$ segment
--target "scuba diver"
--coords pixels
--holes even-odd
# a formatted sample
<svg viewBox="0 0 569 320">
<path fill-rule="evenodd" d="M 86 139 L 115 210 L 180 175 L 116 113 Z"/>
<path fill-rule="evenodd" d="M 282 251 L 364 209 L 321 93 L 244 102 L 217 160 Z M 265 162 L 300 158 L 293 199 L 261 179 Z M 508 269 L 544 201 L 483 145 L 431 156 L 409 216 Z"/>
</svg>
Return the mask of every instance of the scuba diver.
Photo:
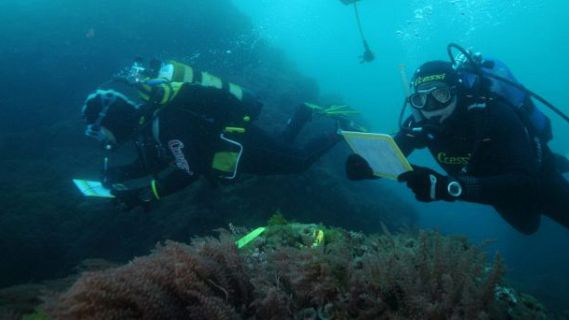
<svg viewBox="0 0 569 320">
<path fill-rule="evenodd" d="M 395 141 L 406 156 L 416 149 L 427 148 L 447 176 L 428 168 L 413 165 L 413 170 L 400 175 L 397 181 L 404 182 L 413 192 L 417 200 L 425 202 L 458 200 L 490 205 L 512 226 L 521 233 L 529 235 L 538 230 L 542 213 L 569 229 L 569 159 L 554 153 L 547 144 L 552 138 L 551 121 L 536 107 L 531 98 L 537 98 L 562 116 L 566 117 L 542 98 L 518 84 L 511 72 L 502 62 L 471 53 L 452 43 L 448 49 L 452 62 L 442 61 L 427 61 L 414 72 L 411 85 L 413 92 L 407 99 L 400 118 L 400 130 L 395 137 Z M 359 155 L 353 154 L 347 158 L 346 167 L 348 178 L 355 180 L 376 178 L 366 160 Z M 404 120 L 404 113 L 408 103 L 412 108 L 413 114 Z M 452 49 L 461 50 L 457 58 L 453 58 Z"/>
<path fill-rule="evenodd" d="M 137 207 L 150 208 L 150 204 L 182 189 L 203 176 L 213 184 L 221 180 L 232 180 L 241 172 L 255 175 L 296 174 L 306 170 L 340 140 L 336 130 L 320 134 L 301 148 L 294 147 L 295 138 L 314 114 L 334 114 L 337 121 L 344 123 L 340 110 L 348 114 L 355 111 L 347 106 L 335 106 L 328 108 L 306 103 L 300 104 L 280 135 L 272 136 L 252 124 L 261 111 L 262 105 L 252 94 L 236 84 L 223 81 L 219 78 L 206 72 L 200 72 L 189 66 L 174 61 L 164 62 L 154 60 L 146 67 L 139 59 L 125 74 L 110 82 L 116 86 L 123 85 L 122 89 L 99 89 L 88 96 L 82 109 L 82 115 L 87 124 L 86 135 L 95 138 L 109 151 L 113 151 L 128 143 L 134 143 L 139 157 L 133 163 L 122 166 L 109 166 L 106 156 L 102 182 L 126 211 Z M 128 181 L 143 178 L 147 180 L 142 186 L 127 187 Z"/>
<path fill-rule="evenodd" d="M 361 38 L 364 51 L 360 57 L 360 63 L 369 63 L 375 60 L 375 55 L 370 48 L 366 38 L 364 34 L 362 26 L 358 6 L 358 2 L 361 0 L 340 0 L 345 5 L 354 5 L 354 10 L 356 22 L 357 27 Z"/>
</svg>

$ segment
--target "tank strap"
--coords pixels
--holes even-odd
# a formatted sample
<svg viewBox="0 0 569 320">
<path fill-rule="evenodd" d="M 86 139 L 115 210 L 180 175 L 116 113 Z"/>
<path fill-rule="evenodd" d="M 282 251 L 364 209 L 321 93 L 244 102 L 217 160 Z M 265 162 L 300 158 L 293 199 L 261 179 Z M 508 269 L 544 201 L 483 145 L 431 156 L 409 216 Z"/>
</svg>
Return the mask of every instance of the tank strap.
<svg viewBox="0 0 569 320">
<path fill-rule="evenodd" d="M 183 82 L 200 85 L 206 87 L 211 87 L 227 91 L 239 100 L 242 101 L 245 96 L 245 91 L 241 86 L 224 80 L 214 75 L 207 72 L 199 71 L 188 65 L 175 61 L 168 61 L 174 68 L 173 75 L 171 81 L 178 82 Z"/>
</svg>

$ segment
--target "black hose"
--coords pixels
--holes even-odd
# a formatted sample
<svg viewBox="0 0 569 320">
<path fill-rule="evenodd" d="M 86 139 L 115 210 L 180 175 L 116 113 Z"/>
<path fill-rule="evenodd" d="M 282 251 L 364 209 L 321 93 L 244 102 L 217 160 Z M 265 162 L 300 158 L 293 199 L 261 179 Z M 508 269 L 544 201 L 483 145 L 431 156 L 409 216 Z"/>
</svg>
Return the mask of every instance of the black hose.
<svg viewBox="0 0 569 320">
<path fill-rule="evenodd" d="M 526 88 L 522 85 L 504 77 L 483 72 L 480 64 L 475 62 L 470 53 L 462 47 L 454 43 L 450 43 L 447 47 L 447 51 L 449 55 L 452 64 L 456 66 L 456 60 L 452 53 L 452 49 L 456 49 L 462 53 L 468 60 L 469 64 L 474 68 L 474 72 L 481 78 L 486 77 L 498 80 L 516 88 L 525 92 L 532 97 L 539 101 L 559 116 L 564 120 L 569 123 L 569 117 L 558 108 L 542 97 L 536 93 Z"/>
<path fill-rule="evenodd" d="M 510 85 L 525 92 L 549 108 L 555 113 L 567 122 L 569 123 L 569 117 L 558 108 L 542 97 L 536 93 L 526 88 L 522 85 L 518 83 L 514 82 L 509 79 L 499 76 L 490 74 L 486 74 L 485 76 L 501 81 Z"/>
<path fill-rule="evenodd" d="M 403 125 L 405 112 L 406 111 L 408 103 L 408 98 L 405 98 L 399 117 L 399 124 L 400 130 L 405 131 L 408 129 L 406 128 L 404 128 L 404 123 Z"/>
</svg>

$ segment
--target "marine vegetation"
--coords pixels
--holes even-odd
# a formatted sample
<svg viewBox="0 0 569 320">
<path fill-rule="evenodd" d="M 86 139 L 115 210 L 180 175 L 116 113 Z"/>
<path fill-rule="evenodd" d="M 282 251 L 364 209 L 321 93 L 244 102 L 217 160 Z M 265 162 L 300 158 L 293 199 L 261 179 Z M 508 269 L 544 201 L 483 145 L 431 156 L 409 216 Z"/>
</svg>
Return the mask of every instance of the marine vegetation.
<svg viewBox="0 0 569 320">
<path fill-rule="evenodd" d="M 539 303 L 530 304 L 520 303 L 522 295 L 502 286 L 505 267 L 498 255 L 489 263 L 481 247 L 470 244 L 464 238 L 444 236 L 435 232 L 427 231 L 392 234 L 385 230 L 382 235 L 366 235 L 339 229 L 330 229 L 314 224 L 287 223 L 281 216 L 271 220 L 262 234 L 240 250 L 234 242 L 246 234 L 239 228 L 230 225 L 230 231 L 221 230 L 218 237 L 195 238 L 190 244 L 169 241 L 159 244 L 150 255 L 136 258 L 126 265 L 95 272 L 86 272 L 65 292 L 53 296 L 43 305 L 43 310 L 54 319 L 502 319 L 521 318 L 546 319 L 545 313 Z"/>
</svg>

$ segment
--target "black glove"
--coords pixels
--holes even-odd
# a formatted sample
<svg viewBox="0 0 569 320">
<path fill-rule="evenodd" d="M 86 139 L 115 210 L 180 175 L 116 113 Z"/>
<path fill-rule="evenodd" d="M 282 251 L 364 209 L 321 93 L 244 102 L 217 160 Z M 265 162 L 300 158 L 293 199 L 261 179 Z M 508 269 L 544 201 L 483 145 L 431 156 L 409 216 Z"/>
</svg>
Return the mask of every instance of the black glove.
<svg viewBox="0 0 569 320">
<path fill-rule="evenodd" d="M 438 200 L 453 201 L 457 199 L 462 193 L 462 186 L 456 181 L 446 176 L 440 174 L 431 169 L 417 166 L 413 166 L 413 171 L 409 171 L 402 174 L 398 177 L 398 181 L 406 183 L 409 188 L 413 191 L 417 200 L 424 202 L 429 202 Z"/>
<path fill-rule="evenodd" d="M 111 191 L 111 195 L 115 196 L 114 201 L 116 205 L 126 212 L 130 211 L 139 207 L 140 207 L 146 212 L 150 211 L 153 198 L 150 188 L 139 188 L 137 189 L 127 189 L 123 190 L 113 189 Z"/>
<path fill-rule="evenodd" d="M 120 167 L 112 167 L 103 171 L 100 176 L 100 180 L 103 186 L 108 189 L 112 189 L 113 184 L 120 183 L 123 179 L 122 180 L 123 173 Z"/>
<path fill-rule="evenodd" d="M 357 154 L 351 154 L 346 161 L 346 174 L 349 180 L 354 180 L 375 179 L 379 179 L 379 177 L 375 176 L 372 169 L 369 164 L 364 158 Z"/>
</svg>

